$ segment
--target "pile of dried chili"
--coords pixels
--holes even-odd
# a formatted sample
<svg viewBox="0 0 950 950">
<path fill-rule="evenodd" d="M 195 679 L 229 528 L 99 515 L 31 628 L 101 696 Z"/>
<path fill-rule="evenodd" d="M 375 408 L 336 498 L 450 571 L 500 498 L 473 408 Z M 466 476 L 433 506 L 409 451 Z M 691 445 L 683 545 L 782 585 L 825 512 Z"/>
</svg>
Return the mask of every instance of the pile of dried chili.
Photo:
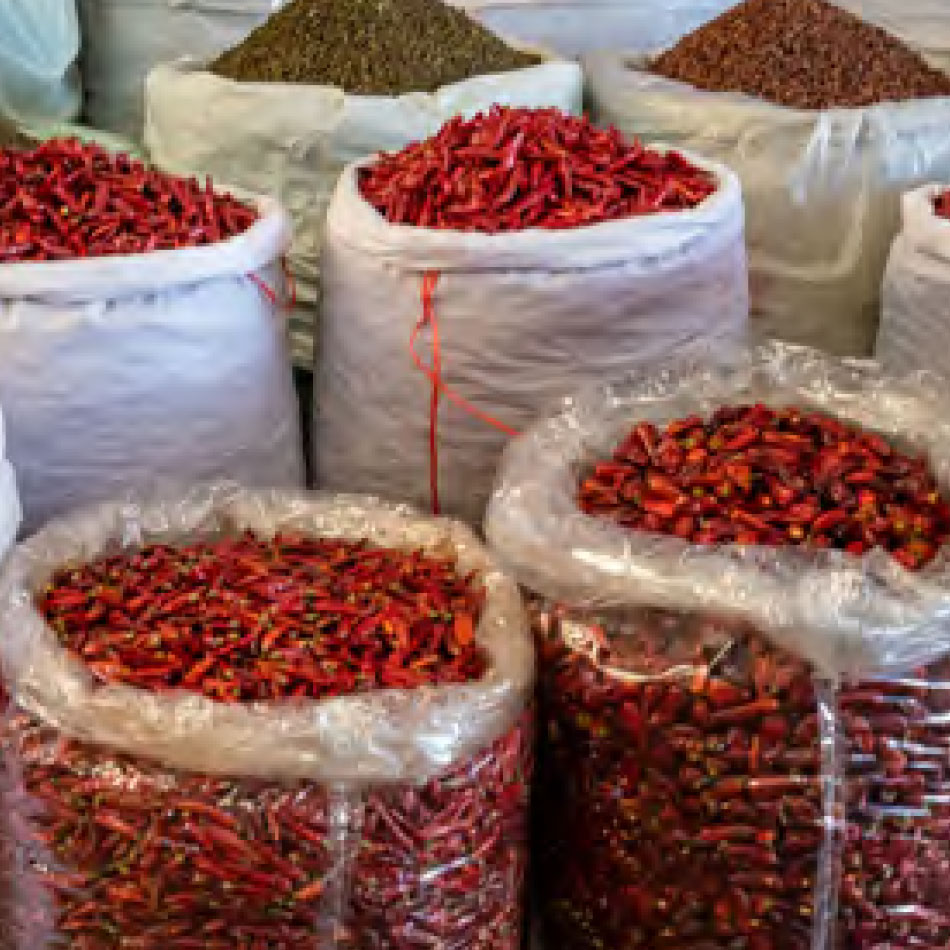
<svg viewBox="0 0 950 950">
<path fill-rule="evenodd" d="M 538 863 L 544 916 L 552 945 L 568 950 L 599 950 L 604 947 L 802 950 L 832 942 L 843 950 L 947 946 L 950 941 L 950 809 L 950 657 L 901 673 L 832 682 L 747 622 L 705 611 L 677 612 L 646 604 L 596 613 L 539 600 L 531 608 L 539 652 L 543 728 L 538 785 Z M 581 509 L 635 531 L 671 534 L 695 544 L 811 545 L 860 555 L 880 546 L 911 571 L 927 565 L 947 538 L 950 512 L 926 460 L 901 453 L 882 437 L 816 411 L 755 405 L 725 406 L 706 419 L 693 416 L 660 427 L 637 424 L 608 461 L 596 464 L 577 489 Z"/>
<path fill-rule="evenodd" d="M 648 421 L 636 425 L 607 461 L 597 463 L 579 488 L 579 506 L 588 514 L 609 518 L 630 529 L 672 534 L 697 544 L 739 543 L 837 548 L 859 556 L 876 547 L 884 548 L 908 569 L 917 569 L 933 559 L 950 534 L 950 510 L 925 459 L 901 453 L 880 436 L 821 413 L 792 407 L 776 410 L 760 404 L 722 407 L 707 421 L 695 415 L 670 422 L 662 431 Z"/>
<path fill-rule="evenodd" d="M 950 189 L 940 193 L 934 200 L 934 207 L 936 214 L 940 217 L 950 219 Z"/>
<path fill-rule="evenodd" d="M 453 118 L 433 137 L 392 154 L 384 154 L 358 172 L 361 195 L 392 223 L 455 231 L 506 232 L 530 228 L 569 229 L 628 217 L 695 208 L 717 190 L 716 177 L 674 151 L 662 153 L 628 141 L 615 129 L 598 129 L 588 119 L 571 116 L 554 109 L 494 108 L 471 119 Z"/>
<path fill-rule="evenodd" d="M 217 243 L 247 230 L 256 220 L 257 212 L 229 195 L 215 193 L 210 178 L 202 187 L 196 180 L 175 177 L 150 168 L 128 156 L 110 153 L 99 146 L 71 140 L 51 140 L 32 149 L 0 148 L 0 262 L 61 260 L 122 254 L 135 254 Z"/>
<path fill-rule="evenodd" d="M 563 950 L 601 950 L 605 947 L 723 950 L 811 950 L 814 931 L 844 950 L 910 947 L 933 949 L 950 945 L 950 842 L 946 833 L 950 798 L 950 660 L 902 675 L 841 684 L 837 693 L 814 678 L 810 665 L 777 648 L 745 624 L 695 613 L 683 614 L 653 609 L 598 616 L 538 605 L 533 612 L 540 653 L 540 703 L 544 723 L 538 773 L 536 863 L 548 943 Z M 825 757 L 836 748 L 841 780 L 830 782 Z"/>
<path fill-rule="evenodd" d="M 420 784 L 319 783 L 188 772 L 73 738 L 25 711 L 10 709 L 3 726 L 2 835 L 21 854 L 16 873 L 4 882 L 0 911 L 12 947 L 112 950 L 130 946 L 168 950 L 308 950 L 317 947 L 410 949 L 462 945 L 475 950 L 519 950 L 522 936 L 522 900 L 527 858 L 527 807 L 533 756 L 530 711 L 474 753 Z M 86 664 L 101 684 L 129 684 L 162 696 L 173 690 L 200 693 L 227 708 L 261 699 L 303 704 L 369 691 L 437 684 L 474 684 L 488 664 L 474 637 L 486 596 L 478 577 L 460 574 L 452 558 L 334 539 L 281 534 L 269 539 L 246 535 L 180 546 L 156 544 L 62 569 L 37 596 L 37 606 L 63 645 Z"/>
</svg>

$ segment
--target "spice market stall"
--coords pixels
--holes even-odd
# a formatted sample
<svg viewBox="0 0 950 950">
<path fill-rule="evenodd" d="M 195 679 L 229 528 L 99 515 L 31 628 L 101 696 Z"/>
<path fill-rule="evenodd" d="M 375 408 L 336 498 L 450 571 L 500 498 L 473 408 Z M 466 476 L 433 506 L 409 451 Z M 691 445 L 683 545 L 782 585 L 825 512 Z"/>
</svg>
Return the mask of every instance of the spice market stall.
<svg viewBox="0 0 950 950">
<path fill-rule="evenodd" d="M 823 0 L 746 0 L 658 55 L 595 54 L 585 62 L 595 118 L 625 131 L 707 154 L 734 169 L 742 181 L 747 206 L 753 329 L 760 339 L 775 337 L 808 344 L 842 355 L 870 355 L 878 327 L 881 280 L 890 243 L 898 228 L 900 193 L 911 187 L 950 175 L 950 143 L 943 131 L 950 119 L 950 79 L 888 33 Z"/>
<path fill-rule="evenodd" d="M 737 361 L 678 370 L 587 393 L 510 445 L 485 524 L 490 542 L 534 597 L 532 619 L 539 647 L 541 736 L 535 857 L 550 945 L 563 950 L 676 946 L 801 950 L 832 944 L 847 950 L 877 947 L 946 947 L 950 938 L 950 846 L 946 837 L 950 584 L 946 543 L 950 530 L 950 403 L 945 385 L 887 376 L 872 362 L 838 362 L 810 350 L 773 344 Z"/>
<path fill-rule="evenodd" d="M 294 219 L 294 240 L 289 259 L 299 301 L 291 322 L 295 364 L 311 369 L 318 326 L 322 242 L 327 206 L 342 169 L 351 161 L 427 137 L 456 114 L 471 115 L 496 103 L 520 106 L 553 106 L 579 113 L 582 102 L 582 75 L 577 63 L 543 61 L 539 56 L 514 49 L 460 12 L 436 0 L 294 0 L 236 47 L 209 64 L 181 63 L 157 67 L 148 79 L 146 140 L 152 158 L 160 167 L 182 174 L 210 174 L 253 192 L 277 195 Z"/>
<path fill-rule="evenodd" d="M 314 947 L 420 949 L 435 946 L 490 950 L 520 950 L 532 755 L 531 700 L 534 661 L 518 591 L 468 530 L 363 499 L 211 487 L 174 500 L 102 505 L 53 522 L 13 552 L 1 583 L 0 653 L 12 706 L 3 714 L 0 836 L 19 862 L 0 903 L 7 945 L 16 950 L 45 950 L 67 943 L 93 950 L 133 942 L 179 950 L 307 950 Z"/>
<path fill-rule="evenodd" d="M 397 152 L 350 166 L 343 174 L 330 208 L 324 257 L 324 307 L 314 403 L 314 468 L 319 486 L 370 492 L 480 522 L 502 448 L 509 439 L 567 393 L 588 382 L 662 363 L 677 353 L 701 355 L 744 339 L 748 307 L 742 200 L 736 178 L 723 167 L 671 151 L 649 149 L 556 110 L 496 109 L 467 121 L 456 117 L 430 139 Z"/>
<path fill-rule="evenodd" d="M 0 402 L 7 420 L 7 452 L 17 471 L 27 532 L 71 507 L 163 481 L 186 482 L 225 476 L 253 485 L 297 487 L 302 480 L 302 456 L 283 325 L 278 316 L 281 276 L 279 260 L 290 236 L 285 213 L 270 199 L 247 204 L 206 184 L 161 174 L 126 156 L 73 140 L 54 140 L 29 151 L 0 150 L 0 190 L 5 211 L 0 232 Z"/>
</svg>

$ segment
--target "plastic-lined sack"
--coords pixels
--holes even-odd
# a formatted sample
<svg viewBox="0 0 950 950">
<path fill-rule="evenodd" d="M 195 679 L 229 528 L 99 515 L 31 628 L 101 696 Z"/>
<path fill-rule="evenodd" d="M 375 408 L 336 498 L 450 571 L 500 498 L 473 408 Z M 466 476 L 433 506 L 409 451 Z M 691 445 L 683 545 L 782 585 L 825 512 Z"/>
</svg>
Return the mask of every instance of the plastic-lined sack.
<svg viewBox="0 0 950 950">
<path fill-rule="evenodd" d="M 160 942 L 167 948 L 304 950 L 315 946 L 519 950 L 532 741 L 528 709 L 533 687 L 533 654 L 517 587 L 499 571 L 470 531 L 358 497 L 246 491 L 218 485 L 173 501 L 103 505 L 52 523 L 14 552 L 0 581 L 0 648 L 7 689 L 15 704 L 3 720 L 2 838 L 16 859 L 0 908 L 11 948 L 41 950 L 71 939 L 88 948 L 112 946 L 117 932 L 127 941 Z M 483 678 L 466 684 L 367 692 L 329 699 L 231 705 L 183 692 L 149 693 L 129 686 L 95 683 L 89 671 L 61 646 L 34 606 L 32 596 L 60 566 L 146 545 L 225 537 L 247 530 L 267 538 L 279 532 L 350 539 L 457 557 L 461 573 L 478 572 L 488 597 L 475 634 L 491 662 Z"/>
<path fill-rule="evenodd" d="M 574 63 L 554 62 L 506 73 L 478 77 L 444 87 L 434 93 L 413 93 L 395 97 L 351 95 L 336 87 L 275 83 L 238 83 L 209 73 L 190 63 L 155 68 L 148 80 L 146 141 L 153 160 L 160 168 L 183 174 L 210 174 L 256 193 L 277 195 L 294 219 L 294 240 L 289 259 L 297 290 L 298 306 L 291 322 L 294 359 L 299 366 L 312 367 L 321 277 L 321 254 L 327 208 L 341 172 L 348 163 L 380 151 L 400 149 L 411 142 L 427 138 L 456 114 L 472 115 L 496 103 L 529 107 L 553 106 L 575 114 L 581 111 L 583 82 L 580 68 Z"/>
<path fill-rule="evenodd" d="M 808 112 L 789 109 L 737 94 L 702 91 L 648 72 L 647 57 L 610 53 L 592 55 L 585 64 L 596 120 L 617 125 L 622 131 L 700 152 L 726 164 L 740 176 L 747 208 L 752 330 L 758 339 L 777 338 L 811 345 L 839 355 L 866 356 L 873 352 L 879 317 L 880 285 L 890 243 L 898 228 L 900 194 L 909 187 L 937 177 L 950 177 L 950 144 L 941 131 L 950 119 L 950 99 L 935 99 L 883 104 L 866 108 Z"/>
<path fill-rule="evenodd" d="M 881 323 L 875 356 L 892 371 L 906 372 L 918 369 L 928 369 L 944 375 L 948 372 L 947 353 L 950 348 L 950 317 L 947 306 L 950 295 L 950 220 L 938 217 L 933 203 L 945 186 L 929 185 L 906 194 L 903 201 L 902 229 L 893 244 L 884 279 Z"/>
<path fill-rule="evenodd" d="M 950 845 L 945 834 L 950 770 L 950 560 L 945 552 L 919 573 L 908 573 L 880 549 L 860 558 L 802 548 L 702 547 L 672 537 L 632 532 L 577 510 L 576 489 L 585 465 L 610 453 L 635 420 L 663 423 L 695 413 L 703 418 L 723 404 L 802 405 L 863 426 L 927 455 L 943 489 L 950 486 L 950 405 L 945 389 L 922 377 L 887 378 L 873 362 L 837 362 L 806 349 L 775 345 L 705 368 L 686 367 L 630 385 L 589 392 L 509 446 L 486 520 L 486 534 L 503 562 L 534 595 L 533 622 L 539 644 L 542 724 L 537 865 L 542 875 L 542 904 L 553 945 L 569 950 L 607 946 L 654 947 L 661 944 L 796 950 L 824 947 L 946 946 L 950 936 Z"/>
<path fill-rule="evenodd" d="M 303 477 L 297 412 L 276 292 L 283 286 L 279 260 L 290 236 L 285 214 L 273 201 L 261 200 L 259 220 L 244 233 L 218 244 L 138 255 L 0 265 L 0 402 L 6 415 L 8 457 L 17 469 L 27 532 L 67 509 L 169 479 L 186 482 L 226 476 L 250 485 L 298 487 Z"/>
<path fill-rule="evenodd" d="M 37 122 L 45 123 L 69 121 L 77 116 L 82 104 L 82 89 L 78 63 L 80 36 L 75 0 L 31 0 L 24 2 L 6 0 L 0 4 L 0 112 L 24 123 Z"/>
<path fill-rule="evenodd" d="M 240 42 L 283 4 L 283 0 L 103 0 L 78 0 L 83 32 L 82 62 L 86 96 L 84 115 L 90 125 L 139 141 L 143 138 L 145 80 L 152 66 L 188 55 L 202 58 L 211 57 Z"/>
<path fill-rule="evenodd" d="M 1 560 L 15 540 L 21 517 L 21 512 L 14 471 L 12 467 L 5 457 L 5 432 L 2 412 L 0 412 L 0 558 Z"/>
<path fill-rule="evenodd" d="M 725 169 L 687 155 L 698 166 L 712 171 L 720 184 L 717 192 L 696 208 L 635 217 L 559 231 L 535 229 L 501 234 L 462 233 L 389 224 L 358 192 L 356 165 L 344 172 L 330 208 L 324 262 L 323 334 L 314 401 L 314 466 L 320 486 L 360 490 L 430 506 L 435 477 L 444 510 L 475 524 L 481 520 L 500 453 L 511 434 L 530 424 L 545 409 L 579 386 L 663 361 L 676 352 L 700 354 L 743 337 L 748 313 L 742 199 L 736 178 Z M 470 403 L 468 408 L 446 398 L 438 411 L 435 454 L 432 449 L 431 380 L 414 364 L 414 354 L 429 364 L 434 325 L 438 327 L 442 386 Z M 414 329 L 428 307 L 431 320 L 412 348 Z"/>
</svg>

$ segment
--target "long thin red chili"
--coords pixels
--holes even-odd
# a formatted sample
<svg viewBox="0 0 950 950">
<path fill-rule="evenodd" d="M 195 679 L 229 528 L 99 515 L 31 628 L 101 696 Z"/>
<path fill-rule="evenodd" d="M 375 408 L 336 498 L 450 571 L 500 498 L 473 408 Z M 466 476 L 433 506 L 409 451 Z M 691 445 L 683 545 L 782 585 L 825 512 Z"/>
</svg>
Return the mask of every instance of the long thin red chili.
<svg viewBox="0 0 950 950">
<path fill-rule="evenodd" d="M 0 262 L 43 261 L 139 253 L 212 244 L 244 232 L 256 221 L 257 212 L 229 195 L 216 193 L 209 178 L 203 186 L 195 180 L 172 176 L 150 168 L 124 154 L 111 154 L 101 147 L 69 139 L 51 140 L 32 150 L 0 149 Z"/>
<path fill-rule="evenodd" d="M 696 207 L 717 190 L 716 178 L 674 151 L 663 153 L 626 141 L 616 129 L 598 129 L 585 118 L 572 117 L 555 109 L 519 109 L 498 106 L 469 120 L 453 118 L 433 137 L 392 154 L 384 154 L 358 173 L 361 195 L 392 223 L 439 229 L 495 233 L 533 228 L 561 229 L 578 227 L 627 217 Z"/>
</svg>

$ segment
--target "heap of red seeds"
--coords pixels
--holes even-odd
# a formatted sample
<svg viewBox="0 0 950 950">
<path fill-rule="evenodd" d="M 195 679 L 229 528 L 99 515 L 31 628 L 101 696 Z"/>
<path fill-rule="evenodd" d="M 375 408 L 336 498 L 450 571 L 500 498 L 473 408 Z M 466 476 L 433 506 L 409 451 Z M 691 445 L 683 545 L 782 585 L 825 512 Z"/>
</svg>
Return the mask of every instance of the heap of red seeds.
<svg viewBox="0 0 950 950">
<path fill-rule="evenodd" d="M 950 190 L 945 190 L 938 195 L 934 202 L 935 213 L 940 217 L 950 219 Z"/>
<path fill-rule="evenodd" d="M 473 576 L 461 576 L 452 560 L 342 540 L 281 535 L 267 541 L 248 534 L 237 538 L 178 547 L 154 545 L 57 572 L 36 603 L 64 646 L 81 658 L 101 682 L 124 683 L 151 690 L 189 690 L 226 703 L 294 697 L 321 698 L 377 689 L 466 682 L 482 676 L 488 663 L 474 636 L 486 593 Z"/>
<path fill-rule="evenodd" d="M 178 178 L 152 169 L 124 154 L 114 155 L 93 144 L 83 144 L 75 140 L 51 140 L 31 150 L 0 148 L 0 262 L 57 260 L 120 254 L 133 254 L 217 243 L 247 230 L 256 221 L 257 213 L 228 194 L 215 194 L 209 178 L 203 188 L 195 179 Z"/>
<path fill-rule="evenodd" d="M 759 405 L 719 408 L 707 422 L 695 415 L 669 423 L 662 432 L 646 421 L 635 426 L 608 461 L 597 464 L 579 488 L 578 503 L 585 513 L 606 517 L 632 529 L 676 535 L 697 544 L 739 543 L 769 545 L 798 545 L 842 549 L 857 556 L 877 547 L 886 549 L 907 569 L 918 569 L 932 560 L 950 533 L 950 507 L 940 493 L 926 460 L 897 452 L 884 438 L 819 412 L 790 408 L 776 410 Z"/>
<path fill-rule="evenodd" d="M 597 129 L 588 119 L 569 116 L 556 109 L 518 109 L 496 106 L 470 120 L 455 116 L 433 137 L 392 154 L 384 154 L 358 174 L 362 196 L 392 223 L 459 231 L 506 232 L 531 228 L 566 229 L 634 216 L 695 207 L 717 190 L 716 178 L 675 152 L 660 153 L 637 143 L 629 144 L 616 129 Z"/>
</svg>

